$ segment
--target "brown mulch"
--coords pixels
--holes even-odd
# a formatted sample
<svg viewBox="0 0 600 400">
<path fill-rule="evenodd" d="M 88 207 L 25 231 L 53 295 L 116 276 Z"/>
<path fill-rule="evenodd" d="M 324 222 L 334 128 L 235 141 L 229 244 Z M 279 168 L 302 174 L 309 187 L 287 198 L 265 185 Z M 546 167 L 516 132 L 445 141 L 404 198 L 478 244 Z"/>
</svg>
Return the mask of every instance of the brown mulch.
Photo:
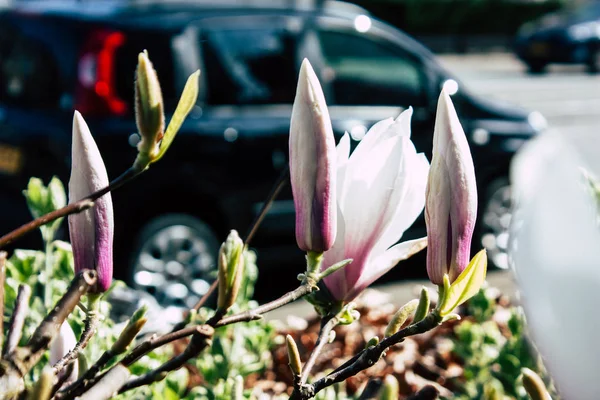
<svg viewBox="0 0 600 400">
<path fill-rule="evenodd" d="M 470 320 L 470 316 L 463 316 L 462 321 L 450 321 L 429 332 L 406 339 L 401 343 L 393 347 L 373 366 L 346 381 L 346 390 L 349 395 L 361 392 L 369 381 L 375 379 L 382 379 L 390 373 L 399 380 L 401 391 L 401 399 L 409 399 L 415 393 L 421 390 L 432 393 L 432 385 L 442 397 L 451 397 L 458 384 L 464 381 L 462 361 L 452 353 L 452 341 L 455 337 L 454 330 L 455 326 L 465 320 Z M 398 306 L 387 304 L 366 308 L 364 303 L 374 304 L 365 300 L 357 309 L 361 314 L 360 322 L 345 326 L 340 326 L 335 329 L 336 335 L 334 342 L 326 345 L 313 370 L 314 378 L 318 378 L 339 366 L 364 348 L 369 339 L 375 336 L 382 338 L 385 328 Z M 246 377 L 246 387 L 255 387 L 270 395 L 290 394 L 293 386 L 293 377 L 288 365 L 287 347 L 284 343 L 273 348 L 273 365 L 265 374 Z M 294 329 L 286 328 L 280 330 L 281 335 L 291 334 L 296 342 L 303 362 L 305 362 L 316 343 L 320 325 L 319 318 L 312 318 Z M 504 333 L 508 334 L 503 315 L 509 305 L 508 299 L 498 295 L 498 311 L 494 318 Z M 437 398 L 431 395 L 419 398 Z"/>
</svg>

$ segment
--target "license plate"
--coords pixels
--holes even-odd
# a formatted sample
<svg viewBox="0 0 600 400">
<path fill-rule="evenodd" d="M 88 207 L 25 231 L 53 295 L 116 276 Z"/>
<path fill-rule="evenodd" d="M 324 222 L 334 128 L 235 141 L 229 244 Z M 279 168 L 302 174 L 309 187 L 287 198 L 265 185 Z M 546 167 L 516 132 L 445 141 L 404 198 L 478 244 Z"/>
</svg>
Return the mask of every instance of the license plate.
<svg viewBox="0 0 600 400">
<path fill-rule="evenodd" d="M 530 54 L 535 57 L 546 57 L 549 51 L 549 47 L 547 43 L 532 43 L 530 47 Z"/>
<path fill-rule="evenodd" d="M 3 144 L 0 144 L 0 173 L 11 174 L 16 174 L 20 169 L 22 165 L 22 160 L 23 158 L 21 150 L 15 147 Z"/>
</svg>

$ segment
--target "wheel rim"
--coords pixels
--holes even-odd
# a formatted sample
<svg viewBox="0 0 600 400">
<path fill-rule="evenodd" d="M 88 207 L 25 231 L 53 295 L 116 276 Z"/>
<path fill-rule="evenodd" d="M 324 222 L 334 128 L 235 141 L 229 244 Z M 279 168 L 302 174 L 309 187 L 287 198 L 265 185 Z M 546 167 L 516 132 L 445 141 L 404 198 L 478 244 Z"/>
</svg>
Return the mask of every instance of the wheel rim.
<svg viewBox="0 0 600 400">
<path fill-rule="evenodd" d="M 482 217 L 482 226 L 481 245 L 487 249 L 489 259 L 494 266 L 504 269 L 508 268 L 508 255 L 507 251 L 509 238 L 509 229 L 512 213 L 511 191 L 509 185 L 505 185 L 495 190 L 488 199 Z"/>
<path fill-rule="evenodd" d="M 183 225 L 174 225 L 162 229 L 156 232 L 143 243 L 136 259 L 133 275 L 134 286 L 153 295 L 162 306 L 174 306 L 191 308 L 208 290 L 214 278 L 215 255 L 210 242 L 191 227 Z"/>
</svg>

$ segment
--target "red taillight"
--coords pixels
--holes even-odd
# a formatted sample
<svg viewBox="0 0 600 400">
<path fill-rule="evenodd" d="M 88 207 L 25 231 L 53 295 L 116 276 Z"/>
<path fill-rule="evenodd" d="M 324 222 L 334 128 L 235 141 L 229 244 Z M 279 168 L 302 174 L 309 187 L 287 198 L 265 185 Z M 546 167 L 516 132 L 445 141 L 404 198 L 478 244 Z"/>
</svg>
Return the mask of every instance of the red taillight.
<svg viewBox="0 0 600 400">
<path fill-rule="evenodd" d="M 125 42 L 125 34 L 116 31 L 99 30 L 92 33 L 84 45 L 82 53 L 79 59 L 78 72 L 78 82 L 76 92 L 75 108 L 84 114 L 103 115 L 103 114 L 124 115 L 127 111 L 127 103 L 118 97 L 115 85 L 115 53 Z"/>
</svg>

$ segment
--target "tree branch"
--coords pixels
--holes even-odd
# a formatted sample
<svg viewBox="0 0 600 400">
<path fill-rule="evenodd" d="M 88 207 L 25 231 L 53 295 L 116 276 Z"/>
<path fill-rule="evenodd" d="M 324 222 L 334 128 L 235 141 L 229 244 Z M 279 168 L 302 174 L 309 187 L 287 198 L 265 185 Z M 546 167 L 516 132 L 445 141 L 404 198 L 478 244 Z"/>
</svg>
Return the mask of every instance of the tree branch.
<svg viewBox="0 0 600 400">
<path fill-rule="evenodd" d="M 97 312 L 89 309 L 86 317 L 84 329 L 79 340 L 73 349 L 70 351 L 53 366 L 54 372 L 57 376 L 61 370 L 76 360 L 79 354 L 87 345 L 92 337 L 95 333 L 99 320 L 99 316 Z"/>
<path fill-rule="evenodd" d="M 103 188 L 76 202 L 70 204 L 60 209 L 53 211 L 25 224 L 18 228 L 1 237 L 0 238 L 0 249 L 4 247 L 28 233 L 40 227 L 57 219 L 73 214 L 79 213 L 94 206 L 96 200 L 107 193 L 120 187 L 143 172 L 132 168 L 130 168 L 110 183 L 107 187 Z"/>
<path fill-rule="evenodd" d="M 300 386 L 305 384 L 316 361 L 318 357 L 326 343 L 328 343 L 329 339 L 330 332 L 338 325 L 338 320 L 337 316 L 329 316 L 322 319 L 321 323 L 321 327 L 315 346 L 303 368 L 301 377 L 300 382 Z"/>
<path fill-rule="evenodd" d="M 79 302 L 81 298 L 96 283 L 97 275 L 94 270 L 84 270 L 73 279 L 67 291 L 52 310 L 44 319 L 36 329 L 32 336 L 24 347 L 17 347 L 3 359 L 0 362 L 0 392 L 7 397 L 17 394 L 23 390 L 23 378 L 37 363 L 58 333 L 62 324 Z"/>
<path fill-rule="evenodd" d="M 24 322 L 29 310 L 29 301 L 31 293 L 31 288 L 27 285 L 21 284 L 19 287 L 14 309 L 10 320 L 7 335 L 6 346 L 3 351 L 3 357 L 5 357 L 17 347 L 21 339 Z"/>
<path fill-rule="evenodd" d="M 320 391 L 336 383 L 341 382 L 352 376 L 353 376 L 375 364 L 389 347 L 401 342 L 404 338 L 429 331 L 441 324 L 441 317 L 436 313 L 432 313 L 419 322 L 409 326 L 386 338 L 376 345 L 363 350 L 354 357 L 352 363 L 346 363 L 332 372 L 328 375 L 318 380 L 312 384 L 302 385 L 299 390 L 294 392 L 289 400 L 307 400 L 312 398 Z"/>
<path fill-rule="evenodd" d="M 261 319 L 263 314 L 281 307 L 297 300 L 319 289 L 314 282 L 304 282 L 301 286 L 277 299 L 251 310 L 220 319 L 216 324 L 215 327 L 219 327 L 240 322 L 246 322 L 254 320 Z"/>
<path fill-rule="evenodd" d="M 289 177 L 289 167 L 287 167 L 281 174 L 275 183 L 265 201 L 246 235 L 243 239 L 245 246 L 248 247 L 254 236 L 258 228 L 264 219 L 272 204 L 286 184 Z M 195 305 L 192 309 L 198 311 L 206 302 L 214 292 L 218 285 L 218 278 L 211 285 L 209 289 Z M 174 326 L 173 332 L 179 330 L 185 326 L 185 322 L 181 322 Z"/>
</svg>

